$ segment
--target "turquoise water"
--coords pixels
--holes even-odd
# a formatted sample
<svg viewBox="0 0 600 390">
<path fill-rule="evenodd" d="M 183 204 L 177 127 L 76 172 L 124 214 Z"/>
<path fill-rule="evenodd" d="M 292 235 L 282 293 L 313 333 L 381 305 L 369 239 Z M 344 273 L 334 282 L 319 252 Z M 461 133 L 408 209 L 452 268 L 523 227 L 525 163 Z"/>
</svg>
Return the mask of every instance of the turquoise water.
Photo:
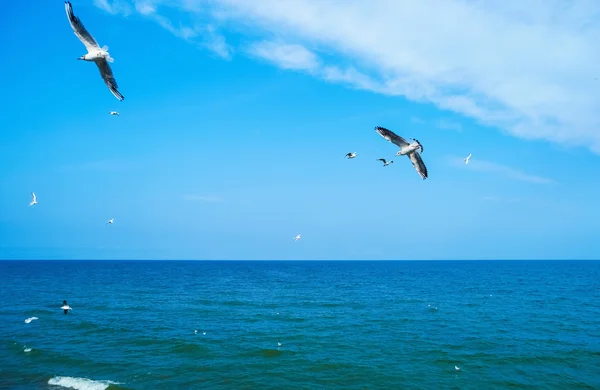
<svg viewBox="0 0 600 390">
<path fill-rule="evenodd" d="M 312 262 L 260 262 L 6 261 L 0 263 L 0 389 L 40 389 L 74 387 L 80 389 L 326 389 L 485 389 L 518 388 L 555 389 L 600 389 L 600 262 L 502 261 Z M 67 316 L 60 309 L 64 298 L 73 309 Z M 25 318 L 39 317 L 26 325 Z"/>
</svg>

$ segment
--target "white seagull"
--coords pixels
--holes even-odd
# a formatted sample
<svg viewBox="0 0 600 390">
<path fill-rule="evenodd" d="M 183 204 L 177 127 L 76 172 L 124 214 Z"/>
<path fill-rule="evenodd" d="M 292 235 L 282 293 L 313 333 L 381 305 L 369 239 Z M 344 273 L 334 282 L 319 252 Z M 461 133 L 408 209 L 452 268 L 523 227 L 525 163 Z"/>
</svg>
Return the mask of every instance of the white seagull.
<svg viewBox="0 0 600 390">
<path fill-rule="evenodd" d="M 106 223 L 109 224 L 113 224 L 114 222 L 114 218 L 112 218 Z"/>
<path fill-rule="evenodd" d="M 465 162 L 465 164 L 469 164 L 468 163 L 472 155 L 471 153 L 464 159 L 463 159 Z"/>
<path fill-rule="evenodd" d="M 351 159 L 355 158 L 357 154 L 356 152 L 350 152 L 345 155 L 346 158 Z"/>
<path fill-rule="evenodd" d="M 301 239 L 301 235 L 299 233 L 298 235 L 294 237 L 294 241 L 300 240 Z"/>
<path fill-rule="evenodd" d="M 458 371 L 461 369 L 459 367 L 455 365 L 455 370 Z"/>
<path fill-rule="evenodd" d="M 415 139 L 413 143 L 409 143 L 403 138 L 397 135 L 393 132 L 383 127 L 376 126 L 375 129 L 381 136 L 390 142 L 393 143 L 401 148 L 396 155 L 408 155 L 409 158 L 418 174 L 425 180 L 428 176 L 428 171 L 420 155 L 423 151 L 423 148 L 419 141 Z"/>
<path fill-rule="evenodd" d="M 37 198 L 34 192 L 31 193 L 32 196 L 32 200 L 29 205 L 30 206 L 32 206 L 38 203 L 37 200 Z"/>
<path fill-rule="evenodd" d="M 382 161 L 384 167 L 394 162 L 392 161 L 394 160 L 387 161 L 387 160 L 383 158 L 379 158 L 381 159 L 378 159 L 378 161 Z"/>
<path fill-rule="evenodd" d="M 24 320 L 24 322 L 28 324 L 29 323 L 31 323 L 31 321 L 40 319 L 37 317 L 31 317 Z"/>
<path fill-rule="evenodd" d="M 70 24 L 73 29 L 75 34 L 87 49 L 88 53 L 77 59 L 91 62 L 95 62 L 99 69 L 102 77 L 109 89 L 116 98 L 121 101 L 125 98 L 123 96 L 118 90 L 118 86 L 108 62 L 112 62 L 115 60 L 108 54 L 108 46 L 103 46 L 102 49 L 94 38 L 85 28 L 78 17 L 75 16 L 73 12 L 71 3 L 66 0 L 65 5 L 66 13 L 68 17 Z"/>
<path fill-rule="evenodd" d="M 110 113 L 108 114 L 115 116 L 119 116 L 119 112 L 115 111 L 110 111 Z"/>
</svg>

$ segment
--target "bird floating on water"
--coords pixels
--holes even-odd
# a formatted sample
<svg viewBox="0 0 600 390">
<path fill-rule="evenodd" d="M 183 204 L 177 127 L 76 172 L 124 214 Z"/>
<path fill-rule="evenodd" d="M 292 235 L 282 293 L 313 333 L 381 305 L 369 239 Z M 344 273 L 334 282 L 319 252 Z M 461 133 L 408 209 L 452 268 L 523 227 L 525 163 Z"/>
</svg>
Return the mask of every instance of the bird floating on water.
<svg viewBox="0 0 600 390">
<path fill-rule="evenodd" d="M 299 233 L 298 235 L 294 237 L 294 241 L 297 241 L 301 239 L 301 235 Z"/>
<path fill-rule="evenodd" d="M 351 159 L 355 158 L 357 154 L 356 152 L 350 152 L 345 155 L 346 158 Z"/>
<path fill-rule="evenodd" d="M 382 161 L 384 167 L 394 162 L 392 161 L 394 160 L 387 161 L 387 160 L 383 158 L 379 158 L 381 159 L 378 159 L 378 161 Z"/>
<path fill-rule="evenodd" d="M 472 155 L 471 153 L 464 159 L 463 159 L 465 162 L 465 164 L 469 164 L 468 163 Z"/>
<path fill-rule="evenodd" d="M 32 196 L 32 200 L 29 205 L 30 206 L 32 206 L 38 203 L 37 200 L 37 198 L 34 192 L 31 193 Z"/>
<path fill-rule="evenodd" d="M 414 142 L 410 143 L 390 130 L 382 127 L 376 126 L 375 129 L 382 137 L 401 148 L 396 155 L 408 155 L 409 158 L 418 174 L 425 180 L 428 176 L 428 171 L 420 155 L 423 151 L 423 148 L 419 141 L 415 139 Z"/>
<path fill-rule="evenodd" d="M 110 111 L 110 113 L 108 114 L 115 116 L 119 116 L 119 112 L 115 111 Z"/>
<path fill-rule="evenodd" d="M 88 53 L 78 58 L 78 60 L 83 60 L 95 63 L 98 67 L 101 75 L 105 83 L 114 96 L 120 101 L 124 100 L 124 96 L 118 91 L 118 86 L 108 62 L 114 62 L 108 51 L 108 46 L 104 46 L 101 48 L 95 39 L 85 28 L 79 18 L 74 15 L 71 3 L 66 0 L 65 5 L 66 13 L 71 26 L 75 34 L 87 49 Z"/>
<path fill-rule="evenodd" d="M 112 218 L 106 223 L 109 224 L 113 224 L 114 223 L 114 219 L 116 218 Z"/>
</svg>

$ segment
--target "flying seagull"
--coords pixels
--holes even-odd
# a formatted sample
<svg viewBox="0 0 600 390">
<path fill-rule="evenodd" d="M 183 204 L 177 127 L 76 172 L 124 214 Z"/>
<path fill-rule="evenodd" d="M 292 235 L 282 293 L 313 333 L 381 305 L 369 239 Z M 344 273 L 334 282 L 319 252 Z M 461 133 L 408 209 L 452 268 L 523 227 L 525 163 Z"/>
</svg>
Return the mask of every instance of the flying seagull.
<svg viewBox="0 0 600 390">
<path fill-rule="evenodd" d="M 32 206 L 38 203 L 37 200 L 37 198 L 34 192 L 31 193 L 32 196 L 32 200 L 29 205 L 30 206 Z"/>
<path fill-rule="evenodd" d="M 428 176 L 428 171 L 419 154 L 423 152 L 423 148 L 419 141 L 415 139 L 413 143 L 409 143 L 403 138 L 397 135 L 393 132 L 383 127 L 376 126 L 375 129 L 381 136 L 390 142 L 393 143 L 401 148 L 396 155 L 408 155 L 409 158 L 418 174 L 425 180 Z"/>
<path fill-rule="evenodd" d="M 112 218 L 106 223 L 109 224 L 113 224 L 114 222 L 114 218 Z"/>
<path fill-rule="evenodd" d="M 351 159 L 355 158 L 357 154 L 356 152 L 350 152 L 345 155 L 346 158 Z"/>
<path fill-rule="evenodd" d="M 115 116 L 119 116 L 119 113 L 116 111 L 112 111 L 108 114 Z"/>
<path fill-rule="evenodd" d="M 108 63 L 115 60 L 108 54 L 108 46 L 103 46 L 102 49 L 94 38 L 85 28 L 79 18 L 74 15 L 71 3 L 67 0 L 65 4 L 66 13 L 68 17 L 70 24 L 73 29 L 75 34 L 87 49 L 88 53 L 78 58 L 80 60 L 95 62 L 99 69 L 101 76 L 111 92 L 118 100 L 122 101 L 124 98 L 122 94 L 118 91 L 118 86 L 111 69 Z"/>
<path fill-rule="evenodd" d="M 301 239 L 301 235 L 299 233 L 298 235 L 294 237 L 294 241 L 300 240 Z"/>
<path fill-rule="evenodd" d="M 470 159 L 472 155 L 471 153 L 464 159 L 463 159 L 465 162 L 465 164 L 468 164 Z"/>
<path fill-rule="evenodd" d="M 392 161 L 394 160 L 387 161 L 386 159 L 382 158 L 380 159 L 378 159 L 378 161 L 382 161 L 384 167 L 394 162 Z"/>
</svg>

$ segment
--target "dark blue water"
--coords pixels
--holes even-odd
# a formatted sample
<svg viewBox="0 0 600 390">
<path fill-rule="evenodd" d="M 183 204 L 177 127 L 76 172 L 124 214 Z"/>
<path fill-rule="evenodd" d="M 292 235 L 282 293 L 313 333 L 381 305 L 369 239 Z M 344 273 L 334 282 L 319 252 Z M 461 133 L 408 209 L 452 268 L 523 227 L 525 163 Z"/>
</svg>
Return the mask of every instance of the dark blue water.
<svg viewBox="0 0 600 390">
<path fill-rule="evenodd" d="M 185 262 L 45 261 L 15 262 L 0 262 L 0 389 L 44 389 L 71 386 L 81 389 L 123 388 L 132 389 L 403 389 L 499 389 L 503 388 L 578 389 L 600 389 L 600 262 L 500 261 L 320 262 Z M 59 309 L 65 298 L 73 309 L 67 316 Z M 33 316 L 40 318 L 26 325 L 23 320 Z"/>
</svg>

